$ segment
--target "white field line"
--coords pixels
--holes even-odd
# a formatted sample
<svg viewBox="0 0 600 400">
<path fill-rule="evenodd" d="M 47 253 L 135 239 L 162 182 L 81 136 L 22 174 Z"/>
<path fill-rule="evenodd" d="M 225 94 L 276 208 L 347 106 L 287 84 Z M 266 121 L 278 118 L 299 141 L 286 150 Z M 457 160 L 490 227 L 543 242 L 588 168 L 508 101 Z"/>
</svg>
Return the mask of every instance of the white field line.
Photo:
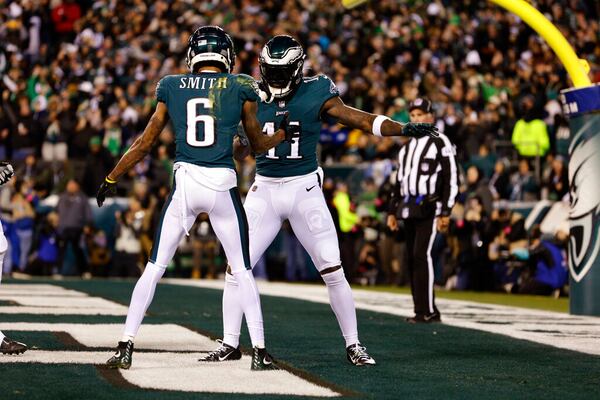
<svg viewBox="0 0 600 400">
<path fill-rule="evenodd" d="M 134 352 L 132 369 L 126 371 L 119 370 L 123 377 L 132 384 L 142 388 L 149 389 L 196 392 L 292 395 L 318 397 L 338 397 L 337 392 L 308 381 L 285 370 L 255 372 L 250 370 L 251 359 L 247 355 L 238 361 L 215 363 L 199 363 L 198 358 L 215 349 L 217 344 L 206 336 L 176 324 L 142 324 L 134 346 L 138 351 Z M 19 285 L 3 285 L 1 289 L 9 289 L 13 294 L 1 297 L 27 306 L 14 306 L 0 307 L 0 314 L 8 309 L 19 315 L 25 311 L 42 314 L 50 314 L 49 310 L 62 311 L 66 314 L 98 315 L 115 306 L 124 307 L 100 298 L 72 291 L 54 290 L 46 286 L 45 291 L 51 295 L 50 306 L 42 301 L 38 291 L 27 293 L 20 290 L 10 290 Z M 87 348 L 114 348 L 122 333 L 123 324 L 28 323 L 24 322 L 0 322 L 0 330 L 15 332 L 23 331 L 44 332 L 65 332 Z M 53 351 L 32 348 L 21 356 L 0 356 L 0 363 L 86 364 L 103 365 L 111 355 L 113 351 Z M 73 304 L 70 308 L 59 307 L 62 303 Z"/>
<path fill-rule="evenodd" d="M 589 354 L 600 355 L 600 317 L 574 316 L 563 313 L 456 300 L 435 299 L 442 314 L 443 323 L 451 326 L 479 330 Z M 409 295 L 361 290 L 353 290 L 356 308 L 404 317 L 413 315 L 412 297 Z M 328 304 L 329 300 L 325 285 L 314 285 L 265 282 L 261 280 L 258 284 L 261 294 Z M 223 281 L 165 279 L 163 283 L 223 290 Z M 363 339 L 368 345 L 368 338 Z"/>
<path fill-rule="evenodd" d="M 15 304 L 0 306 L 0 314 L 38 314 L 61 315 L 112 315 L 123 316 L 127 314 L 127 307 L 112 301 L 97 297 L 93 297 L 81 292 L 47 284 L 1 284 L 0 289 L 0 301 L 10 302 Z"/>
<path fill-rule="evenodd" d="M 163 352 L 159 353 L 145 352 L 134 352 L 132 369 L 119 371 L 129 383 L 145 389 L 151 389 L 194 392 L 294 395 L 299 396 L 336 397 L 340 395 L 330 389 L 309 382 L 284 370 L 255 372 L 250 370 L 251 358 L 244 355 L 241 360 L 218 363 L 203 363 L 196 361 L 206 353 L 185 352 L 181 353 Z M 0 364 L 7 363 L 77 364 L 86 364 L 103 365 L 110 355 L 106 352 L 90 351 L 59 351 L 33 350 L 18 356 L 0 356 Z"/>
</svg>

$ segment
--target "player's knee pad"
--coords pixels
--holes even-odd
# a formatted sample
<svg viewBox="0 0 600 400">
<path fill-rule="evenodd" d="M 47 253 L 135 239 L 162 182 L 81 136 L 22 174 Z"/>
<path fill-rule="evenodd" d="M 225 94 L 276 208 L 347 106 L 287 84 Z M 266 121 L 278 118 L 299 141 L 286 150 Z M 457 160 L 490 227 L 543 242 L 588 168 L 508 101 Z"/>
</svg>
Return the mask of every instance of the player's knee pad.
<svg viewBox="0 0 600 400">
<path fill-rule="evenodd" d="M 320 270 L 334 266 L 341 265 L 340 254 L 339 247 L 336 238 L 334 239 L 325 238 L 325 239 L 317 241 L 311 255 L 316 266 Z"/>
<path fill-rule="evenodd" d="M 0 256 L 4 255 L 6 252 L 8 248 L 8 243 L 6 238 L 4 235 L 0 234 Z"/>
<path fill-rule="evenodd" d="M 158 282 L 165 272 L 166 270 L 166 266 L 163 266 L 152 263 L 153 262 L 148 262 L 146 265 L 143 275 L 145 275 L 150 276 L 152 280 Z"/>
<path fill-rule="evenodd" d="M 336 286 L 341 285 L 346 283 L 346 280 L 343 268 L 340 267 L 331 272 L 324 273 L 323 272 L 322 277 L 324 281 L 327 286 Z"/>
</svg>

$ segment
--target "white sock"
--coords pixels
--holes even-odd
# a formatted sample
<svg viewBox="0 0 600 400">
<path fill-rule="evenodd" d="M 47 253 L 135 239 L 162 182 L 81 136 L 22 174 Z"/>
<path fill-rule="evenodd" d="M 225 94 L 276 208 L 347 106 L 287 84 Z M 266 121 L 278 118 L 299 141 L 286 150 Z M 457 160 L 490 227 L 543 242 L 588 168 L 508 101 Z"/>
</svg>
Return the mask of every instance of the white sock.
<svg viewBox="0 0 600 400">
<path fill-rule="evenodd" d="M 346 343 L 346 347 L 358 343 L 358 334 L 356 312 L 352 292 L 350 286 L 345 277 L 343 269 L 339 268 L 338 270 L 321 275 L 327 286 L 329 297 L 331 307 L 336 317 Z"/>
<path fill-rule="evenodd" d="M 156 286 L 158 282 L 165 272 L 164 268 L 159 267 L 152 263 L 148 262 L 142 275 L 137 282 L 133 291 L 125 325 L 124 336 L 128 340 L 133 340 L 138 331 L 144 316 L 153 298 Z"/>
<path fill-rule="evenodd" d="M 242 321 L 243 317 L 243 310 L 237 295 L 238 289 L 238 284 L 234 276 L 226 272 L 225 285 L 223 293 L 222 309 L 223 315 L 223 330 L 224 334 L 223 338 L 223 342 L 233 347 L 238 347 Z"/>
<path fill-rule="evenodd" d="M 237 298 L 245 316 L 248 329 L 253 347 L 265 348 L 263 321 L 259 293 L 251 270 L 244 270 L 234 272 L 235 281 L 238 283 L 237 292 Z"/>
<path fill-rule="evenodd" d="M 130 341 L 134 342 L 134 336 L 128 335 L 123 335 L 121 341 L 122 342 L 126 342 Z"/>
</svg>

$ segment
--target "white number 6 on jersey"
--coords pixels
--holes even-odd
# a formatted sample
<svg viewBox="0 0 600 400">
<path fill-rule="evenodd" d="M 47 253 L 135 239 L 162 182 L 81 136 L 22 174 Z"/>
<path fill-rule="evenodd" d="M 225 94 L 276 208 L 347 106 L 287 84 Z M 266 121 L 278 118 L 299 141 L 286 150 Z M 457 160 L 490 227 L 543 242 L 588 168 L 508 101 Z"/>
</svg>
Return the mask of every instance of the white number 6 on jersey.
<svg viewBox="0 0 600 400">
<path fill-rule="evenodd" d="M 189 100 L 186 106 L 187 110 L 187 125 L 186 140 L 189 145 L 195 147 L 207 147 L 213 145 L 215 141 L 215 130 L 214 128 L 215 124 L 213 116 L 202 114 L 198 114 L 197 106 L 200 105 L 207 109 L 211 109 L 213 105 L 211 100 L 206 98 L 195 98 Z M 197 133 L 197 126 L 198 122 L 202 122 L 204 125 L 204 140 L 198 140 Z"/>
</svg>

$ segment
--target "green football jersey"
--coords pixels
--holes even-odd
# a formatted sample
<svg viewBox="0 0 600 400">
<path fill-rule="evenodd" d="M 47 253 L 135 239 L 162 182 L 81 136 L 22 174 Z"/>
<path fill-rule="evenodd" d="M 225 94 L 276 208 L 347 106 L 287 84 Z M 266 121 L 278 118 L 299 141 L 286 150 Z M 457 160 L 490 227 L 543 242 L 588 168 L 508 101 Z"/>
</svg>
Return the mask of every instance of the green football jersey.
<svg viewBox="0 0 600 400">
<path fill-rule="evenodd" d="M 157 100 L 165 103 L 174 129 L 176 148 L 175 162 L 182 161 L 206 167 L 217 167 L 234 168 L 233 155 L 233 138 L 236 133 L 241 120 L 242 108 L 245 101 L 260 101 L 257 83 L 249 76 L 224 73 L 192 73 L 183 75 L 172 75 L 162 78 L 157 85 L 156 92 Z"/>
<path fill-rule="evenodd" d="M 339 91 L 333 82 L 326 75 L 321 75 L 310 78 L 304 78 L 292 98 L 287 101 L 280 101 L 276 100 L 271 103 L 259 103 L 258 110 L 258 119 L 263 129 L 263 133 L 269 135 L 274 134 L 286 111 L 289 112 L 289 125 L 299 125 L 301 132 L 299 136 L 295 137 L 291 143 L 283 142 L 266 153 L 257 156 L 256 161 L 257 174 L 268 177 L 288 177 L 309 174 L 318 168 L 317 154 L 316 150 L 322 125 L 320 112 L 323 105 L 326 101 L 333 97 L 339 96 Z"/>
</svg>

